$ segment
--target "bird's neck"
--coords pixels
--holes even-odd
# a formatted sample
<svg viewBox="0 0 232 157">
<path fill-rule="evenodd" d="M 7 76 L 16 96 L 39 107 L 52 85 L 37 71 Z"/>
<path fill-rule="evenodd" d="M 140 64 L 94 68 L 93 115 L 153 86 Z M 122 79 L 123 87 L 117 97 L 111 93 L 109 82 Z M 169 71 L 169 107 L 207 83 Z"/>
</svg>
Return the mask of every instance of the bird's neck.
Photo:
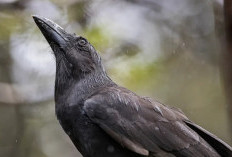
<svg viewBox="0 0 232 157">
<path fill-rule="evenodd" d="M 82 100 L 86 97 L 100 88 L 102 88 L 108 86 L 112 86 L 116 84 L 109 78 L 105 72 L 100 72 L 96 71 L 82 76 L 77 79 L 69 78 L 68 79 L 66 78 L 56 77 L 55 88 L 55 99 L 56 103 L 65 99 L 68 97 L 72 97 L 72 96 L 81 101 Z"/>
</svg>

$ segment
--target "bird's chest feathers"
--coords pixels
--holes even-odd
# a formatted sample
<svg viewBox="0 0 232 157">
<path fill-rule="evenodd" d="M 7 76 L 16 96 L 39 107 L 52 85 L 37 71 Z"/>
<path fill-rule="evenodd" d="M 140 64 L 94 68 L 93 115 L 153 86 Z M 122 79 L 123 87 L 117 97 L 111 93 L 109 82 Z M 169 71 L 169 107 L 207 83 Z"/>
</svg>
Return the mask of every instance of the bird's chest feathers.
<svg viewBox="0 0 232 157">
<path fill-rule="evenodd" d="M 83 101 L 78 101 L 76 102 L 63 102 L 63 104 L 57 104 L 56 102 L 56 114 L 57 118 L 59 121 L 61 125 L 68 135 L 73 128 L 74 130 L 74 126 L 80 126 L 79 128 L 75 128 L 75 129 L 79 129 L 74 131 L 79 131 L 81 128 L 86 127 L 87 123 L 88 122 L 90 121 L 86 114 L 85 113 L 83 109 Z"/>
<path fill-rule="evenodd" d="M 86 143 L 86 139 L 92 139 L 89 137 L 94 135 L 93 131 L 96 126 L 95 126 L 81 109 L 81 106 L 66 106 L 66 107 L 56 111 L 57 117 L 59 121 L 59 122 L 66 133 L 69 135 L 73 142 L 79 150 L 80 151 L 85 148 L 82 147 L 84 146 L 79 144 L 83 143 Z"/>
</svg>

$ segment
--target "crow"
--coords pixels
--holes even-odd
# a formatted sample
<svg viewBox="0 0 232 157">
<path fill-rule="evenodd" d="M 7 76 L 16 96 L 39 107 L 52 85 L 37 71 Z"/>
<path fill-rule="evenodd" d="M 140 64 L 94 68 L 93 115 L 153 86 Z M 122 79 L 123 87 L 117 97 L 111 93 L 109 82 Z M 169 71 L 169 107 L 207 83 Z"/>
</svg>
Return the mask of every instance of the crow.
<svg viewBox="0 0 232 157">
<path fill-rule="evenodd" d="M 100 56 L 92 45 L 83 37 L 68 33 L 57 24 L 46 18 L 34 15 L 33 17 L 35 22 L 53 50 L 55 56 L 56 62 L 55 93 L 55 109 L 57 118 L 63 129 L 70 138 L 83 157 L 178 157 L 232 157 L 232 148 L 227 144 L 217 137 L 188 119 L 181 110 L 176 108 L 167 106 L 157 101 L 146 97 L 142 97 L 127 89 L 118 85 L 110 79 L 103 67 Z"/>
</svg>

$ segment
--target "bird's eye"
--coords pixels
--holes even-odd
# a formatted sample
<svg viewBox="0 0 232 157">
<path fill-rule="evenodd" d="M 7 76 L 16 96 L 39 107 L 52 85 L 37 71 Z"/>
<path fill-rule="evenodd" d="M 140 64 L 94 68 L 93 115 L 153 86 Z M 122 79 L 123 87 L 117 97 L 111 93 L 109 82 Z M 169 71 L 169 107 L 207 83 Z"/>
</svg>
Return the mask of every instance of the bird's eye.
<svg viewBox="0 0 232 157">
<path fill-rule="evenodd" d="M 83 39 L 82 39 L 78 41 L 78 44 L 82 46 L 86 45 L 87 42 Z"/>
</svg>

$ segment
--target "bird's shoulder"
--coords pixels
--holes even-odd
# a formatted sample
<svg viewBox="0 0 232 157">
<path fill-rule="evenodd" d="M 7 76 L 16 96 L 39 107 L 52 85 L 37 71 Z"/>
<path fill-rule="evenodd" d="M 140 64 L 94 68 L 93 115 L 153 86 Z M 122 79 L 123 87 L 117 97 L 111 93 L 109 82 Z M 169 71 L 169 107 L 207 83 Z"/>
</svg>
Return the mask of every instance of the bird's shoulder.
<svg viewBox="0 0 232 157">
<path fill-rule="evenodd" d="M 84 103 L 86 108 L 90 107 L 94 107 L 104 109 L 111 110 L 116 112 L 121 111 L 119 112 L 123 115 L 129 115 L 127 114 L 134 115 L 142 115 L 145 119 L 153 121 L 156 121 L 156 119 L 160 121 L 170 121 L 188 119 L 180 109 L 173 107 L 168 106 L 163 104 L 156 100 L 149 97 L 140 96 L 124 87 L 116 86 L 112 86 L 110 87 L 106 87 L 97 91 L 93 94 L 87 99 L 86 99 Z"/>
</svg>

